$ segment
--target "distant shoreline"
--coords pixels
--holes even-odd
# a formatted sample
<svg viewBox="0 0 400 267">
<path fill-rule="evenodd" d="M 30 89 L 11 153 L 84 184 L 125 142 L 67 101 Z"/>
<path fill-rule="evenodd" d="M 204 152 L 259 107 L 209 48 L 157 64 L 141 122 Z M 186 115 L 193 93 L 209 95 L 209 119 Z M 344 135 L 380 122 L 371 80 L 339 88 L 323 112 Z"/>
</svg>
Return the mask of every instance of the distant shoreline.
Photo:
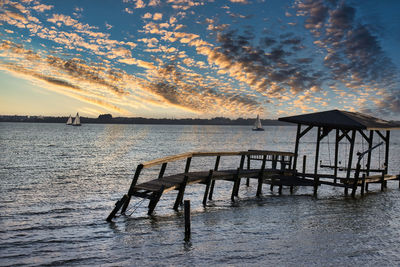
<svg viewBox="0 0 400 267">
<path fill-rule="evenodd" d="M 243 119 L 245 118 L 232 119 L 220 117 L 209 119 L 164 119 L 135 117 L 131 118 L 125 117 L 105 118 L 96 118 L 80 117 L 81 123 L 84 124 L 142 124 L 187 125 L 242 125 L 249 126 L 254 125 L 255 119 Z M 0 115 L 0 122 L 18 122 L 41 123 L 66 123 L 68 117 L 35 116 L 18 116 Z M 276 120 L 267 119 L 261 120 L 263 126 L 289 126 L 294 124 L 283 122 Z"/>
</svg>

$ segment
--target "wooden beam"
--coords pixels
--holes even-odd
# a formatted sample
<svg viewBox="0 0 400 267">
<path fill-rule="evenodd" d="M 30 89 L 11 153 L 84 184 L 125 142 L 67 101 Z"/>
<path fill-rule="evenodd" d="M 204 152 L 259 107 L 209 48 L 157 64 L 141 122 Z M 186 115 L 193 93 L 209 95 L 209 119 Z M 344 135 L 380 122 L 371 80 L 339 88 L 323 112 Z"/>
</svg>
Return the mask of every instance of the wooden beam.
<svg viewBox="0 0 400 267">
<path fill-rule="evenodd" d="M 171 156 L 169 156 L 161 158 L 146 162 L 142 164 L 144 168 L 147 168 L 165 163 L 166 162 L 170 162 L 184 159 L 190 157 L 192 157 L 192 153 L 190 152 L 186 153 L 184 153 Z"/>
<path fill-rule="evenodd" d="M 378 130 L 375 130 L 376 133 L 380 136 L 383 141 L 386 141 L 386 137 Z"/>
<path fill-rule="evenodd" d="M 305 130 L 300 133 L 300 135 L 299 139 L 304 136 L 307 132 L 311 130 L 314 126 L 310 126 L 312 125 L 308 126 Z"/>
<path fill-rule="evenodd" d="M 346 130 L 340 129 L 342 133 L 343 134 L 339 136 L 339 143 L 345 136 L 350 143 L 351 139 L 348 135 L 348 134 L 350 131 L 351 130 Z"/>
</svg>

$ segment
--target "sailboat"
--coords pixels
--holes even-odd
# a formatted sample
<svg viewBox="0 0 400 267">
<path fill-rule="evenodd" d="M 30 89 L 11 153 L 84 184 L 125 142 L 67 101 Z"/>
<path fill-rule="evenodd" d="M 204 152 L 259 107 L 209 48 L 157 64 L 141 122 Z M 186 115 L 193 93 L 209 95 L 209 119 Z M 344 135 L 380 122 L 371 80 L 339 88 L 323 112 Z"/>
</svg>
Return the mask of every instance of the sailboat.
<svg viewBox="0 0 400 267">
<path fill-rule="evenodd" d="M 79 113 L 77 113 L 72 124 L 74 126 L 81 126 L 80 120 Z"/>
<path fill-rule="evenodd" d="M 66 123 L 66 125 L 72 125 L 72 116 L 70 115 Z"/>
<path fill-rule="evenodd" d="M 258 114 L 256 120 L 256 121 L 252 130 L 255 131 L 264 131 L 264 129 L 261 124 L 261 121 Z"/>
</svg>

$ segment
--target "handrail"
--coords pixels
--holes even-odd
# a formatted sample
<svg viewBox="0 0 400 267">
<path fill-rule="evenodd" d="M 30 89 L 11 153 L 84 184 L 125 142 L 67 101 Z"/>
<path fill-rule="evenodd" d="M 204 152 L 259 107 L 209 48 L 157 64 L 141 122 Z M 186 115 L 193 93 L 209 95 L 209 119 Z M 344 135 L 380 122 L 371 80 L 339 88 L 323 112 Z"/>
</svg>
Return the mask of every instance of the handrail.
<svg viewBox="0 0 400 267">
<path fill-rule="evenodd" d="M 273 155 L 290 156 L 294 156 L 295 154 L 291 152 L 276 151 L 256 150 L 251 151 L 229 151 L 207 152 L 188 152 L 169 156 L 148 161 L 143 163 L 143 168 L 147 168 L 158 165 L 170 162 L 181 160 L 192 157 L 198 157 L 221 156 L 232 156 L 255 155 Z"/>
</svg>

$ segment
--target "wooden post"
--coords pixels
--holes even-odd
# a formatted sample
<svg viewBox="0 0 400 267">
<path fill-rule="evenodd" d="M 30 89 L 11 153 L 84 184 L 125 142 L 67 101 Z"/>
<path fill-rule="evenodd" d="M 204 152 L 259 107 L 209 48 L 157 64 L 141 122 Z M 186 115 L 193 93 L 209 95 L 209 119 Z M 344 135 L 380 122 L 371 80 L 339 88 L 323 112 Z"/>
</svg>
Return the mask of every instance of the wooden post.
<svg viewBox="0 0 400 267">
<path fill-rule="evenodd" d="M 234 196 L 237 196 L 237 191 L 239 191 L 240 180 L 239 177 L 240 168 L 237 168 L 237 171 L 234 177 L 234 181 L 231 195 L 231 201 L 234 202 Z"/>
<path fill-rule="evenodd" d="M 366 176 L 369 176 L 370 172 L 371 161 L 372 153 L 371 148 L 372 150 L 373 140 L 373 135 L 374 131 L 372 130 L 370 130 L 369 140 L 368 144 L 368 148 L 369 150 L 367 156 L 367 165 Z"/>
<path fill-rule="evenodd" d="M 174 210 L 177 211 L 180 204 L 182 203 L 185 189 L 188 179 L 189 178 L 188 175 L 185 175 L 183 181 L 180 185 L 179 190 L 177 195 L 176 200 L 173 207 Z"/>
<path fill-rule="evenodd" d="M 382 172 L 380 181 L 381 183 L 381 191 L 384 191 L 385 186 L 384 184 L 385 180 L 384 182 L 384 177 L 385 173 L 383 172 Z"/>
<path fill-rule="evenodd" d="M 158 179 L 161 179 L 163 176 L 165 172 L 165 170 L 167 166 L 167 162 L 163 163 L 159 174 Z"/>
<path fill-rule="evenodd" d="M 153 193 L 148 206 L 148 215 L 151 215 L 153 212 L 156 206 L 160 199 L 165 187 L 166 186 L 162 185 L 159 191 Z"/>
<path fill-rule="evenodd" d="M 247 155 L 247 169 L 250 170 L 251 168 L 251 166 L 250 155 Z M 248 177 L 246 180 L 246 186 L 249 187 L 250 180 Z"/>
<path fill-rule="evenodd" d="M 361 193 L 361 196 L 364 196 L 365 184 L 365 176 L 367 175 L 363 174 L 362 177 Z"/>
<path fill-rule="evenodd" d="M 115 205 L 115 207 L 111 213 L 109 215 L 106 220 L 107 222 L 111 222 L 112 220 L 115 216 L 118 211 L 127 199 L 129 197 L 126 195 L 124 195 L 121 200 L 117 201 Z"/>
<path fill-rule="evenodd" d="M 307 159 L 306 155 L 303 155 L 303 165 L 302 169 L 303 175 L 303 179 L 305 179 L 306 167 L 306 163 Z"/>
<path fill-rule="evenodd" d="M 261 195 L 262 191 L 263 176 L 266 162 L 266 159 L 267 155 L 263 155 L 263 160 L 260 172 L 258 178 L 258 183 L 256 196 L 259 197 Z"/>
<path fill-rule="evenodd" d="M 334 182 L 335 184 L 337 183 L 337 179 L 338 163 L 339 141 L 339 129 L 336 129 L 335 146 L 335 150 L 334 167 Z"/>
<path fill-rule="evenodd" d="M 211 170 L 210 169 L 209 174 L 206 181 L 206 187 L 203 198 L 203 206 L 206 206 L 207 198 L 209 191 L 210 185 L 212 180 L 213 170 Z"/>
<path fill-rule="evenodd" d="M 385 146 L 386 144 L 385 149 L 385 174 L 388 174 L 388 170 L 389 154 L 389 149 L 390 145 L 389 147 L 390 135 L 390 131 L 388 130 L 386 131 Z"/>
<path fill-rule="evenodd" d="M 356 191 L 357 190 L 358 182 L 359 175 L 361 167 L 361 165 L 359 164 L 357 164 L 355 173 L 354 182 L 353 180 L 352 194 L 351 194 L 354 199 Z"/>
<path fill-rule="evenodd" d="M 314 176 L 314 196 L 318 195 L 317 194 L 318 186 L 319 179 L 318 178 L 318 163 L 319 157 L 320 139 L 321 133 L 321 129 L 320 125 L 317 129 L 317 140 L 315 156 Z"/>
<path fill-rule="evenodd" d="M 121 212 L 123 214 L 125 213 L 130 201 L 131 197 L 133 193 L 134 188 L 137 182 L 141 172 L 143 168 L 143 164 L 139 164 L 136 169 L 134 177 L 132 181 L 127 195 L 127 199 L 124 201 L 123 206 Z"/>
<path fill-rule="evenodd" d="M 297 127 L 296 138 L 294 154 L 295 154 L 294 156 L 293 165 L 293 169 L 296 170 L 297 164 L 298 153 L 299 145 L 299 141 L 301 137 L 300 135 L 301 131 L 301 124 L 298 124 Z"/>
<path fill-rule="evenodd" d="M 185 229 L 185 241 L 189 241 L 191 236 L 191 229 L 190 212 L 190 200 L 185 200 L 184 203 L 184 211 Z"/>
<path fill-rule="evenodd" d="M 345 187 L 345 194 L 347 197 L 348 193 L 348 187 L 350 176 L 352 163 L 353 155 L 355 140 L 356 130 L 352 130 L 352 134 L 350 142 L 350 147 L 348 163 L 347 170 L 346 180 Z"/>
<path fill-rule="evenodd" d="M 237 181 L 234 183 L 237 183 L 235 189 L 235 196 L 239 196 L 238 195 L 241 179 L 239 177 L 240 170 L 243 170 L 244 166 L 245 159 L 245 155 L 242 155 L 241 158 L 240 165 L 237 175 Z"/>
<path fill-rule="evenodd" d="M 211 185 L 209 196 L 209 200 L 212 200 L 213 193 L 215 184 L 215 180 L 212 180 Z M 220 156 L 218 156 L 217 155 L 215 164 L 214 169 L 214 171 L 218 171 L 220 159 Z"/>
</svg>

